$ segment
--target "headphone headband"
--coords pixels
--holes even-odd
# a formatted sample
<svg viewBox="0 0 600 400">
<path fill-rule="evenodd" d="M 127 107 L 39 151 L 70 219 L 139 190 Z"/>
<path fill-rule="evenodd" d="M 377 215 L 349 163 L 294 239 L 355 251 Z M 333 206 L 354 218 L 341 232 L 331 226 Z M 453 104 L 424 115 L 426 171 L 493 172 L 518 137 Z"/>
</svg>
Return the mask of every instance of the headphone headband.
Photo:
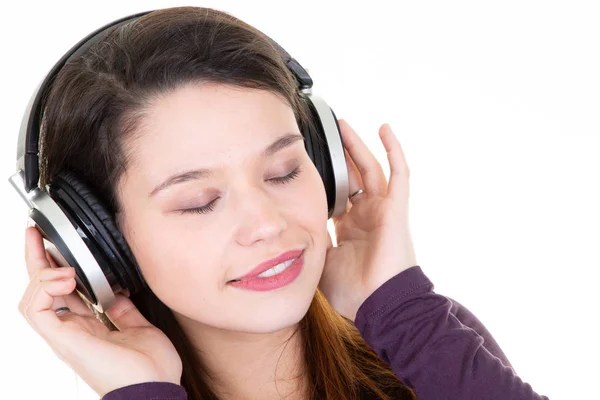
<svg viewBox="0 0 600 400">
<path fill-rule="evenodd" d="M 106 36 L 110 28 L 116 28 L 137 19 L 153 11 L 146 11 L 124 17 L 107 24 L 89 34 L 67 51 L 53 67 L 36 89 L 25 110 L 21 123 L 17 147 L 17 170 L 22 170 L 24 175 L 24 185 L 26 193 L 36 187 L 39 181 L 39 159 L 38 155 L 40 130 L 42 115 L 42 102 L 49 91 L 52 83 L 59 72 L 71 59 L 79 56 L 89 49 L 92 45 Z M 295 77 L 300 90 L 311 89 L 313 82 L 307 71 L 286 51 L 270 37 L 261 32 L 274 46 L 280 53 L 286 64 Z"/>
<path fill-rule="evenodd" d="M 38 188 L 40 171 L 38 153 L 43 108 L 52 84 L 62 68 L 74 58 L 80 56 L 94 44 L 109 34 L 109 30 L 133 21 L 150 12 L 142 12 L 119 19 L 96 30 L 81 40 L 66 53 L 53 67 L 37 88 L 30 100 L 21 123 L 17 151 L 17 172 L 8 179 L 29 207 L 29 215 L 44 238 L 44 245 L 57 262 L 73 266 L 76 270 L 76 288 L 99 312 L 103 312 L 114 303 L 115 295 L 126 289 L 133 295 L 148 288 L 133 254 L 120 230 L 110 209 L 94 194 L 94 190 L 73 171 L 60 171 L 45 188 Z M 312 80 L 305 69 L 271 38 L 259 31 L 274 46 L 295 78 L 299 89 L 305 96 L 314 128 L 303 132 L 306 150 L 322 178 L 326 194 L 329 217 L 340 215 L 344 212 L 347 204 L 349 188 L 347 169 L 341 135 L 335 114 L 324 100 L 312 93 Z"/>
</svg>

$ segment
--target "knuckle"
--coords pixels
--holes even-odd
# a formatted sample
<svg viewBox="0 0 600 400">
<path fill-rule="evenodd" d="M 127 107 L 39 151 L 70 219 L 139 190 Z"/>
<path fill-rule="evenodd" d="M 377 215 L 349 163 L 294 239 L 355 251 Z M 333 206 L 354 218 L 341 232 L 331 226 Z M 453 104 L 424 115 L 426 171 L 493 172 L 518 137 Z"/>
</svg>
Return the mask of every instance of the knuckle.
<svg viewBox="0 0 600 400">
<path fill-rule="evenodd" d="M 40 276 L 42 269 L 37 269 L 33 274 L 30 279 L 30 282 L 33 282 L 40 281 Z"/>
<path fill-rule="evenodd" d="M 57 277 L 58 273 L 54 268 L 43 268 L 39 270 L 39 272 L 38 276 L 41 281 L 46 281 L 55 279 Z"/>
<path fill-rule="evenodd" d="M 64 275 L 64 270 L 61 269 L 48 267 L 45 267 L 38 270 L 36 278 L 41 282 L 50 281 L 51 281 L 55 280 L 63 275 Z"/>
<path fill-rule="evenodd" d="M 51 291 L 52 293 L 57 286 L 57 285 L 61 283 L 60 281 L 50 280 L 40 281 L 40 292 L 47 294 L 47 295 L 51 296 Z"/>
</svg>

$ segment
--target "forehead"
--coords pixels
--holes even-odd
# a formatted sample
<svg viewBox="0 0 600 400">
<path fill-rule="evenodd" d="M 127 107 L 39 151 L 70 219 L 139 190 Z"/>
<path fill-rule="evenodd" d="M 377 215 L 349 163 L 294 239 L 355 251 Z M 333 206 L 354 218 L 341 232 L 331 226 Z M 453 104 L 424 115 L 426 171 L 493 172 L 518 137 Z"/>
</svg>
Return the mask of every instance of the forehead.
<svg viewBox="0 0 600 400">
<path fill-rule="evenodd" d="M 179 167 L 188 162 L 197 166 L 200 161 L 202 165 L 213 166 L 226 163 L 229 157 L 236 159 L 245 155 L 257 154 L 285 131 L 299 131 L 293 111 L 283 98 L 269 91 L 212 84 L 191 84 L 159 96 L 152 100 L 144 112 L 133 146 L 131 165 L 146 168 L 150 166 L 163 169 L 175 164 Z"/>
</svg>

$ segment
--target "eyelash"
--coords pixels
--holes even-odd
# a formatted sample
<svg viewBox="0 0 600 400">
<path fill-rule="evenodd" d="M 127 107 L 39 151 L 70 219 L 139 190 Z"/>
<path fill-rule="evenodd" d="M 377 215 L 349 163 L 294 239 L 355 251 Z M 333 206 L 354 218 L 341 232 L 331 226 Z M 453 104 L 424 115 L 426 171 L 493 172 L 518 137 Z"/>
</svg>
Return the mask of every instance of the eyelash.
<svg viewBox="0 0 600 400">
<path fill-rule="evenodd" d="M 201 207 L 194 208 L 181 210 L 181 214 L 186 214 L 190 213 L 199 214 L 205 214 L 210 212 L 214 210 L 215 203 L 218 199 L 218 197 L 206 205 Z M 297 178 L 301 171 L 300 167 L 296 167 L 292 172 L 285 176 L 270 179 L 270 181 L 273 181 L 279 184 L 286 184 Z"/>
</svg>

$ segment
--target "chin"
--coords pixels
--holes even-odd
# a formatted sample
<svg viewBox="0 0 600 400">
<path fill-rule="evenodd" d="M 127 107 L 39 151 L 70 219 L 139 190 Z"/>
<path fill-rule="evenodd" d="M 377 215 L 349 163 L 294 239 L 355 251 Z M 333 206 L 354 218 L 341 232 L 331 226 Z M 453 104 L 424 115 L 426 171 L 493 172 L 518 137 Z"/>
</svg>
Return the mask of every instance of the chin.
<svg viewBox="0 0 600 400">
<path fill-rule="evenodd" d="M 294 312 L 274 313 L 258 316 L 257 319 L 253 320 L 240 321 L 234 329 L 236 331 L 249 333 L 264 334 L 276 332 L 284 330 L 288 328 L 296 326 L 304 317 L 309 307 L 305 309 L 298 309 Z"/>
</svg>

